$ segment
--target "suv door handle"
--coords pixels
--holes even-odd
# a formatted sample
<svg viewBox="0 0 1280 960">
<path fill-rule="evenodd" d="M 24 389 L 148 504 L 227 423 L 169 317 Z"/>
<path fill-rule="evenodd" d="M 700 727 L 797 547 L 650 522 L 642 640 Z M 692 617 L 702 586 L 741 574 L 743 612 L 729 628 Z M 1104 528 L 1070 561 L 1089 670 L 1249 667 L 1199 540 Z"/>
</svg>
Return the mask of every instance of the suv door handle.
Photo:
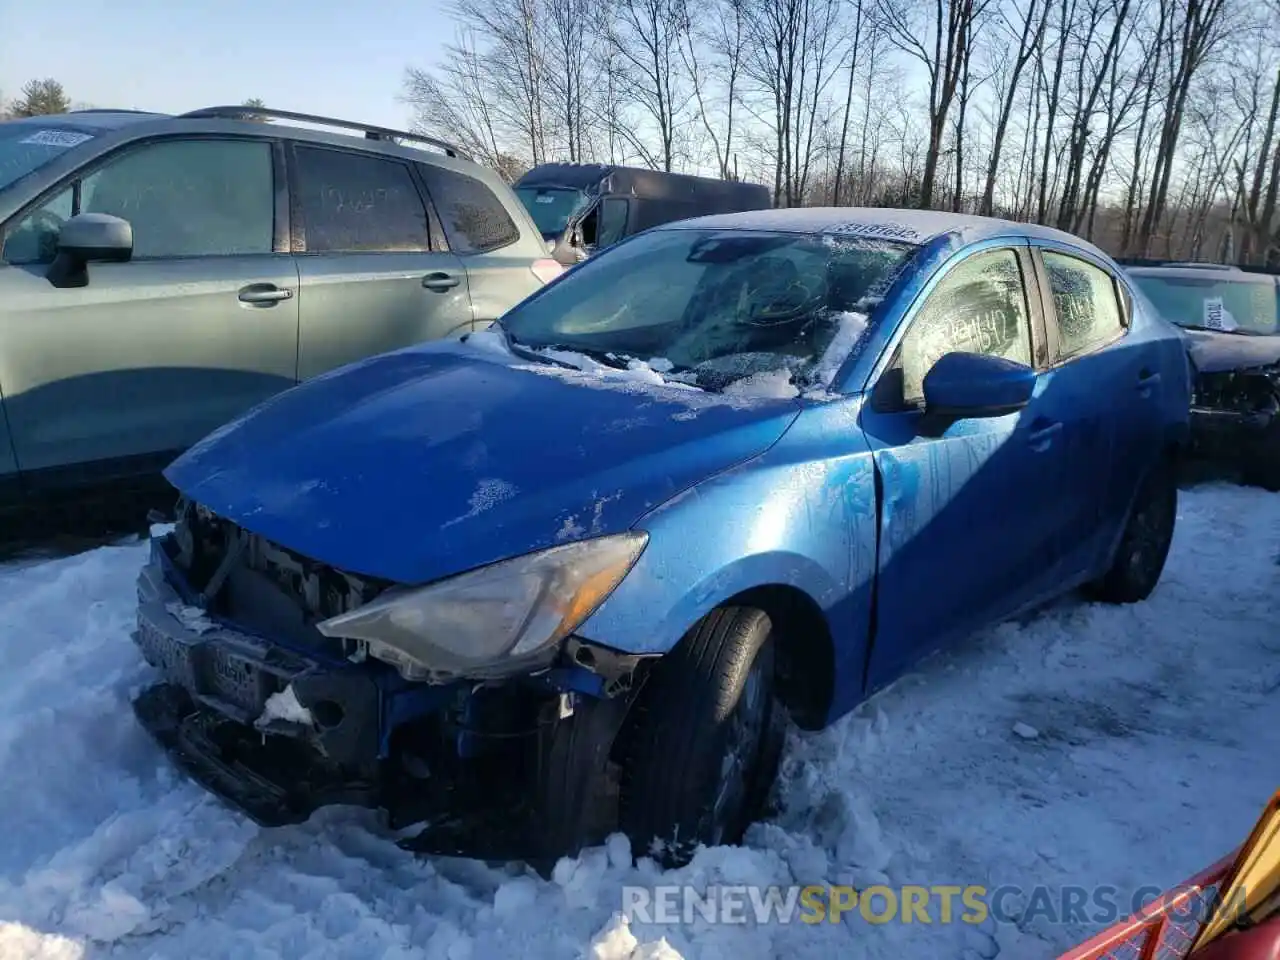
<svg viewBox="0 0 1280 960">
<path fill-rule="evenodd" d="M 1061 433 L 1063 428 L 1062 422 L 1053 422 L 1047 423 L 1041 420 L 1036 422 L 1041 425 L 1029 431 L 1028 438 L 1029 445 L 1037 452 L 1042 452 L 1048 448 L 1054 437 Z"/>
<path fill-rule="evenodd" d="M 427 289 L 437 292 L 444 292 L 459 285 L 460 281 L 457 277 L 441 272 L 436 272 L 424 276 L 422 280 L 422 286 Z"/>
<path fill-rule="evenodd" d="M 238 298 L 243 303 L 269 305 L 293 297 L 293 290 L 286 288 L 279 288 L 272 284 L 252 284 L 239 289 Z"/>
<path fill-rule="evenodd" d="M 1145 368 L 1140 371 L 1137 383 L 1138 392 L 1144 397 L 1150 396 L 1152 387 L 1160 382 L 1161 376 L 1160 372 L 1153 372 Z"/>
</svg>

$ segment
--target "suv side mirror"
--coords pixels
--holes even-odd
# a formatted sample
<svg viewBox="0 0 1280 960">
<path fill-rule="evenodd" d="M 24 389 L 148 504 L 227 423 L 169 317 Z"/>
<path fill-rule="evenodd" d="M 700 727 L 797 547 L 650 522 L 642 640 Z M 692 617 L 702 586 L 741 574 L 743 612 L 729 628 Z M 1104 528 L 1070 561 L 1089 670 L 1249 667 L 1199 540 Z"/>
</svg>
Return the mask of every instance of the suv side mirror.
<svg viewBox="0 0 1280 960">
<path fill-rule="evenodd" d="M 127 220 L 103 213 L 84 213 L 71 218 L 62 225 L 57 240 L 58 253 L 47 274 L 50 283 L 56 287 L 84 287 L 88 282 L 86 264 L 90 262 L 126 262 L 131 259 L 133 250 L 132 226 Z"/>
<path fill-rule="evenodd" d="M 950 352 L 938 359 L 925 376 L 923 383 L 926 417 L 935 420 L 949 420 L 997 417 L 1018 411 L 1027 405 L 1033 394 L 1037 379 L 1036 371 L 1030 366 L 1000 357 L 966 352 Z"/>
</svg>

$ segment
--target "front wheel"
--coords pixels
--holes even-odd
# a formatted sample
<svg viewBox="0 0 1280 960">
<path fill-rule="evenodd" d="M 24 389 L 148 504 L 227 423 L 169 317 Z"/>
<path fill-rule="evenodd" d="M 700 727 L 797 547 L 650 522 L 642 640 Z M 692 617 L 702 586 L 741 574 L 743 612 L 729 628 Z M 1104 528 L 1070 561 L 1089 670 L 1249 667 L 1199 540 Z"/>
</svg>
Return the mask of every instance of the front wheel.
<svg viewBox="0 0 1280 960">
<path fill-rule="evenodd" d="M 627 735 L 620 796 L 621 826 L 638 854 L 651 853 L 669 867 L 687 862 L 699 845 L 736 844 L 760 807 L 775 779 L 785 731 L 785 712 L 776 695 L 774 646 L 770 619 L 762 610 L 743 607 L 726 607 L 713 611 L 696 624 L 671 653 L 656 663 L 635 706 L 634 724 Z"/>
<path fill-rule="evenodd" d="M 1154 590 L 1162 574 L 1171 545 L 1176 521 L 1178 489 L 1175 470 L 1170 462 L 1162 461 L 1149 475 L 1140 489 L 1110 569 L 1099 579 L 1088 585 L 1086 592 L 1093 598 L 1107 603 L 1124 604 L 1145 600 Z"/>
</svg>

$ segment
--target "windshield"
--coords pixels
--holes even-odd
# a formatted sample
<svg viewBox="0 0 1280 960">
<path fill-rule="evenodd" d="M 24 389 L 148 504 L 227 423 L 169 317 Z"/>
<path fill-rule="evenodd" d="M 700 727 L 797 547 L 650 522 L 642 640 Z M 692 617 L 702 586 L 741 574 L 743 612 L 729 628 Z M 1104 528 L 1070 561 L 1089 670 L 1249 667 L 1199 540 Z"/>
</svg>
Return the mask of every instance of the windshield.
<svg viewBox="0 0 1280 960">
<path fill-rule="evenodd" d="M 1131 277 L 1165 318 L 1183 327 L 1255 335 L 1273 335 L 1280 331 L 1280 306 L 1275 279 L 1262 274 L 1230 277 L 1177 274 L 1145 274 L 1134 272 Z"/>
<path fill-rule="evenodd" d="M 515 192 L 529 211 L 537 227 L 547 240 L 563 233 L 568 222 L 590 202 L 590 197 L 581 190 L 565 188 L 543 187 L 516 187 Z"/>
<path fill-rule="evenodd" d="M 556 348 L 626 366 L 629 359 L 646 362 L 674 379 L 717 391 L 742 378 L 785 373 L 793 384 L 823 385 L 864 332 L 869 313 L 919 246 L 874 238 L 746 231 L 667 229 L 645 234 L 606 250 L 502 317 L 501 324 L 515 347 Z"/>
<path fill-rule="evenodd" d="M 5 188 L 50 162 L 67 150 L 91 139 L 93 134 L 63 125 L 42 127 L 26 123 L 0 123 L 0 190 Z"/>
</svg>

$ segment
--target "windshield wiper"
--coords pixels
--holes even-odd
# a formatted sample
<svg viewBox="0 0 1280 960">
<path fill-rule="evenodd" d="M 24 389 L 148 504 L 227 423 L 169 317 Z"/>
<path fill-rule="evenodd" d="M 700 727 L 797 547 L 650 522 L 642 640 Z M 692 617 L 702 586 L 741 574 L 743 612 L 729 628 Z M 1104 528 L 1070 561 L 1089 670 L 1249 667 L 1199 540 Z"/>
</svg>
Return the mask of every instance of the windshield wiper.
<svg viewBox="0 0 1280 960">
<path fill-rule="evenodd" d="M 1218 327 L 1214 327 L 1198 324 L 1188 324 L 1184 323 L 1179 325 L 1183 329 L 1219 333 L 1228 334 L 1257 335 L 1250 331 L 1242 329 L 1226 330 Z"/>
<path fill-rule="evenodd" d="M 507 330 L 498 320 L 491 325 L 499 330 L 508 349 L 514 354 L 524 359 L 544 363 L 549 363 L 571 369 L 577 369 L 571 364 L 551 358 L 526 345 Z"/>
</svg>

